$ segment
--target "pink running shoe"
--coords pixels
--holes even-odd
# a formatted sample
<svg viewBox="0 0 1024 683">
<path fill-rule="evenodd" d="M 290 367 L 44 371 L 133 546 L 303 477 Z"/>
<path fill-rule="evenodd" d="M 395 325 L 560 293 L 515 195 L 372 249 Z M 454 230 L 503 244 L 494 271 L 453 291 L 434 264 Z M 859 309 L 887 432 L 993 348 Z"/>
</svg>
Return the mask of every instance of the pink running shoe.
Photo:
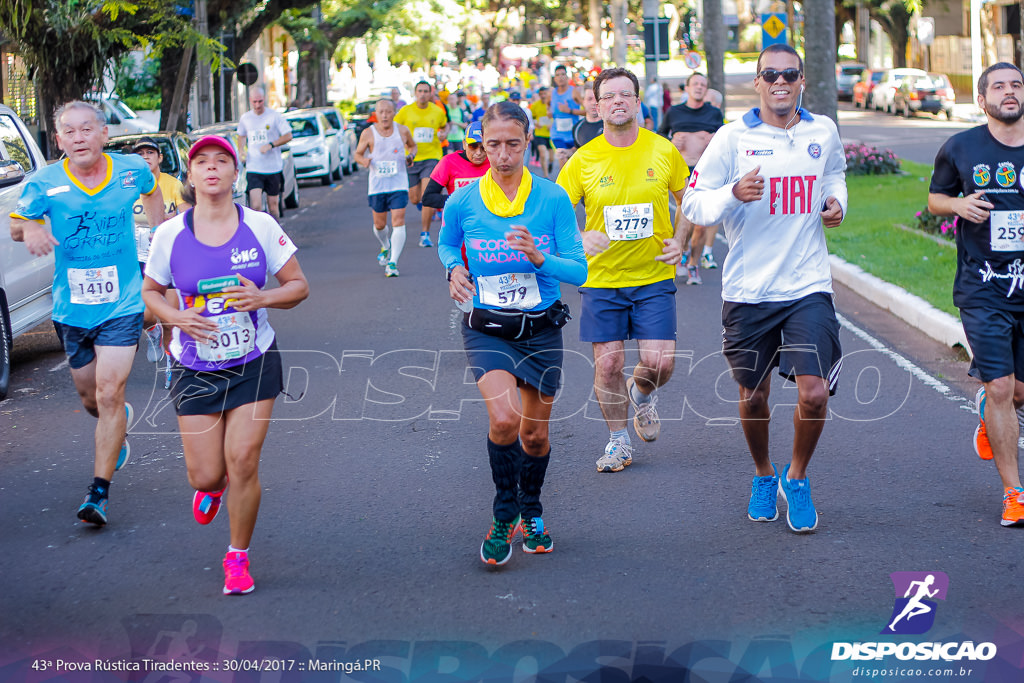
<svg viewBox="0 0 1024 683">
<path fill-rule="evenodd" d="M 254 582 L 248 571 L 249 564 L 247 552 L 228 552 L 223 561 L 223 565 L 225 573 L 225 583 L 223 589 L 225 595 L 248 594 L 254 590 Z"/>
<path fill-rule="evenodd" d="M 193 500 L 193 512 L 195 520 L 202 525 L 210 524 L 214 520 L 218 513 L 221 505 L 221 500 L 224 493 L 224 489 L 216 492 L 206 492 L 196 491 Z"/>
</svg>

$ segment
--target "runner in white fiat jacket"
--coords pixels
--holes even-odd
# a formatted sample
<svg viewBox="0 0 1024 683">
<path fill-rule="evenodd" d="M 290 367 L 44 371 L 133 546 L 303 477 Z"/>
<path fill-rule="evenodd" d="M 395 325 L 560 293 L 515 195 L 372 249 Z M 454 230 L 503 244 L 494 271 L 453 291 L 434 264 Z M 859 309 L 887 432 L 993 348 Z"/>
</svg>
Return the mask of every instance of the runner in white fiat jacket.
<svg viewBox="0 0 1024 683">
<path fill-rule="evenodd" d="M 842 359 L 824 228 L 839 226 L 846 212 L 845 156 L 835 124 L 826 117 L 813 115 L 799 106 L 805 86 L 802 59 L 790 46 L 774 45 L 760 53 L 754 85 L 762 105 L 717 132 L 695 168 L 680 208 L 693 224 L 710 225 L 723 221 L 730 248 L 723 266 L 723 353 L 740 390 L 739 412 L 747 444 L 756 467 L 747 514 L 752 521 L 769 522 L 778 519 L 777 497 L 780 492 L 787 503 L 787 523 L 794 532 L 812 532 L 819 524 L 806 471 L 828 415 L 827 400 L 835 392 Z M 780 475 L 769 457 L 770 386 L 772 370 L 777 367 L 780 374 L 796 383 L 798 394 L 791 461 Z"/>
</svg>

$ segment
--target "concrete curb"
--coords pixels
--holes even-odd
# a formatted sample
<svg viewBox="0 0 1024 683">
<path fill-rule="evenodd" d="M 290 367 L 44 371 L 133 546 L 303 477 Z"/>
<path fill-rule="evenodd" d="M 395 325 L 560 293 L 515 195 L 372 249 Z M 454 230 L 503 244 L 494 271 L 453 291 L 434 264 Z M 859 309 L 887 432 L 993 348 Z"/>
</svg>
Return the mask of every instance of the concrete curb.
<svg viewBox="0 0 1024 683">
<path fill-rule="evenodd" d="M 838 282 L 851 289 L 883 309 L 887 310 L 932 338 L 950 347 L 960 345 L 970 355 L 971 351 L 960 321 L 948 314 L 937 309 L 921 298 L 866 272 L 856 265 L 849 263 L 835 255 L 830 255 L 832 277 Z"/>
</svg>

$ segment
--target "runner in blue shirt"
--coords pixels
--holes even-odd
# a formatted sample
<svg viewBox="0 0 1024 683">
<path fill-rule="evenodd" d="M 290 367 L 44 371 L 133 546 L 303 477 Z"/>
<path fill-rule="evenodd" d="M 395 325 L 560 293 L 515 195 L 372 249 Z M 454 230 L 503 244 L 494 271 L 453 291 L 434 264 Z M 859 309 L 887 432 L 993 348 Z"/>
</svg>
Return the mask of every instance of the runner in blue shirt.
<svg viewBox="0 0 1024 683">
<path fill-rule="evenodd" d="M 161 192 L 145 161 L 134 155 L 109 156 L 101 151 L 109 135 L 103 113 L 90 104 L 76 100 L 58 108 L 54 119 L 58 145 L 68 158 L 39 170 L 27 181 L 16 209 L 11 215 L 11 234 L 14 241 L 24 241 L 31 253 L 40 257 L 55 252 L 54 302 L 53 321 L 64 347 L 74 382 L 86 411 L 98 419 L 95 437 L 94 480 L 78 513 L 79 519 L 102 527 L 107 521 L 108 493 L 113 472 L 128 460 L 129 448 L 124 436 L 132 418 L 132 406 L 124 401 L 125 388 L 141 333 L 144 307 L 141 297 L 142 276 L 138 266 L 134 233 L 133 205 L 140 196 L 151 227 L 163 222 L 164 208 Z"/>
<path fill-rule="evenodd" d="M 492 105 L 482 120 L 483 142 L 491 168 L 477 183 L 452 195 L 445 207 L 438 254 L 447 269 L 451 297 L 462 306 L 473 306 L 465 315 L 462 330 L 467 355 L 489 415 L 487 448 L 495 489 L 491 527 L 480 548 L 481 560 L 490 565 L 503 565 L 511 556 L 511 541 L 521 528 L 525 553 L 549 553 L 554 547 L 541 515 L 540 495 L 550 455 L 548 425 L 554 397 L 560 384 L 563 353 L 561 328 L 569 319 L 567 307 L 558 299 L 560 282 L 580 285 L 586 280 L 587 266 L 573 208 L 566 193 L 551 181 L 533 176 L 522 167 L 529 142 L 529 118 L 517 104 L 507 101 Z M 460 251 L 464 242 L 467 268 Z"/>
</svg>

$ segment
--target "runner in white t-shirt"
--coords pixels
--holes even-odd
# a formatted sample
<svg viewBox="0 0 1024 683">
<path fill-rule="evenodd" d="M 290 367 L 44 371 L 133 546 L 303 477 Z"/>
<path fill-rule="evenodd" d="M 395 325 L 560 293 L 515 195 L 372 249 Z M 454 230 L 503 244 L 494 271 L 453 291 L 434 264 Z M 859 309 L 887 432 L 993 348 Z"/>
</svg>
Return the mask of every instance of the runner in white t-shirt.
<svg viewBox="0 0 1024 683">
<path fill-rule="evenodd" d="M 266 192 L 269 214 L 280 219 L 279 200 L 283 185 L 283 158 L 279 148 L 292 139 L 291 127 L 278 111 L 265 107 L 265 91 L 259 86 L 250 91 L 251 111 L 244 113 L 239 120 L 237 131 L 243 142 L 241 154 L 245 160 L 249 207 L 258 210 L 262 210 L 262 193 Z"/>
</svg>

